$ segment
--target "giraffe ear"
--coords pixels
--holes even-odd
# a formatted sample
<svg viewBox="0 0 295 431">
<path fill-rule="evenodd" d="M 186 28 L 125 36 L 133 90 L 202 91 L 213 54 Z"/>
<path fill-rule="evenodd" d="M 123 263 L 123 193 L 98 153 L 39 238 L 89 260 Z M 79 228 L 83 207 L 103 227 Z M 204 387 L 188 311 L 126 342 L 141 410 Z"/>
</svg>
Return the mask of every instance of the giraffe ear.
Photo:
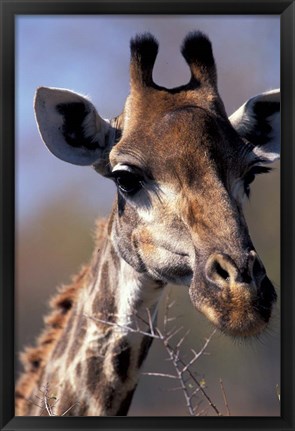
<svg viewBox="0 0 295 431">
<path fill-rule="evenodd" d="M 280 90 L 273 90 L 256 96 L 251 98 L 234 113 L 229 118 L 231 123 L 241 137 L 249 141 L 254 147 L 253 152 L 265 162 L 272 162 L 280 158 Z"/>
<path fill-rule="evenodd" d="M 80 165 L 100 165 L 107 159 L 106 154 L 108 154 L 114 142 L 115 130 L 109 123 L 100 117 L 92 103 L 86 98 L 76 93 L 63 89 L 40 87 L 36 93 L 34 104 L 36 118 L 41 136 L 46 146 L 54 155 L 63 160 L 70 163 Z"/>
</svg>

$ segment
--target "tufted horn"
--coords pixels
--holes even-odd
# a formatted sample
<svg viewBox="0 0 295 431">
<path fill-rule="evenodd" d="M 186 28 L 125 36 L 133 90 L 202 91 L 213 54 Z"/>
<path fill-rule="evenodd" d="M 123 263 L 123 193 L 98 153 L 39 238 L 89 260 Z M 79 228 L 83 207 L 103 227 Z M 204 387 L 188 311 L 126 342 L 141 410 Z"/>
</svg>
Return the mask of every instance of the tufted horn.
<svg viewBox="0 0 295 431">
<path fill-rule="evenodd" d="M 184 40 L 181 49 L 182 54 L 189 66 L 192 74 L 191 83 L 195 83 L 197 85 L 208 84 L 216 88 L 217 84 L 217 76 L 215 63 L 213 55 L 211 43 L 207 37 L 201 31 L 195 31 L 197 32 L 192 32 L 187 35 Z"/>
<path fill-rule="evenodd" d="M 133 38 L 130 43 L 131 54 L 130 73 L 131 83 L 131 87 L 149 87 L 154 85 L 152 77 L 153 69 L 155 61 L 157 56 L 158 50 L 158 43 L 156 39 L 149 33 L 144 33 Z"/>
</svg>

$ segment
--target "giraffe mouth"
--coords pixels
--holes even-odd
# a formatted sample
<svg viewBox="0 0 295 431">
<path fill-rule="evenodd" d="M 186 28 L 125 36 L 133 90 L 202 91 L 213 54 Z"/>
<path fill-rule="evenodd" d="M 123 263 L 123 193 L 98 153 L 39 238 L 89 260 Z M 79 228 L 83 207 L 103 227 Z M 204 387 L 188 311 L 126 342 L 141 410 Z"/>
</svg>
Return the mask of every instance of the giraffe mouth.
<svg viewBox="0 0 295 431">
<path fill-rule="evenodd" d="M 157 249 L 157 254 L 153 250 L 146 254 L 140 253 L 141 259 L 146 262 L 146 266 L 150 274 L 153 278 L 160 279 L 164 282 L 173 284 L 190 286 L 193 276 L 193 272 L 191 262 L 191 258 L 189 254 L 181 250 L 175 250 L 163 245 Z"/>
<path fill-rule="evenodd" d="M 273 306 L 277 299 L 277 296 L 273 286 L 266 275 L 261 283 L 259 289 L 255 289 L 247 283 L 237 283 L 230 289 L 219 289 L 206 283 L 199 283 L 197 287 L 193 282 L 190 287 L 190 295 L 193 305 L 203 314 L 219 329 L 226 334 L 235 337 L 247 337 L 259 335 L 267 326 L 271 318 Z"/>
<path fill-rule="evenodd" d="M 237 337 L 247 337 L 257 335 L 262 332 L 269 322 L 271 317 L 273 305 L 277 298 L 274 287 L 267 276 L 265 269 L 259 257 L 251 244 L 247 248 L 239 249 L 234 253 L 230 254 L 220 250 L 211 252 L 196 263 L 196 267 L 189 291 L 191 300 L 194 306 L 201 312 L 219 329 L 226 334 Z"/>
<path fill-rule="evenodd" d="M 192 281 L 193 277 L 193 272 L 187 258 L 185 262 L 183 259 L 185 256 L 177 253 L 173 253 L 174 257 L 175 257 L 173 265 L 165 264 L 165 261 L 160 261 L 153 265 L 150 271 L 153 277 L 160 279 L 166 283 L 170 283 L 178 285 L 184 285 L 189 287 Z"/>
</svg>

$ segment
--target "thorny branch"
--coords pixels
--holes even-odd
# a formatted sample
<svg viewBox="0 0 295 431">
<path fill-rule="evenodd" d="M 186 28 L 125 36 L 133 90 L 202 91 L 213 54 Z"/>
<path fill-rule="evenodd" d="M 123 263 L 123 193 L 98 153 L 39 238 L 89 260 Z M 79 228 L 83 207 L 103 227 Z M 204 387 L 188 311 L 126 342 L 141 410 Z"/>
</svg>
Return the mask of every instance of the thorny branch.
<svg viewBox="0 0 295 431">
<path fill-rule="evenodd" d="M 167 326 L 177 318 L 175 317 L 170 317 L 169 312 L 176 301 L 169 303 L 169 297 L 166 298 L 166 308 L 164 318 L 164 329 L 162 333 L 159 328 L 154 326 L 151 315 L 150 310 L 146 308 L 147 316 L 147 320 L 137 315 L 133 326 L 119 324 L 115 322 L 111 322 L 91 316 L 84 315 L 94 321 L 118 328 L 128 332 L 135 333 L 150 337 L 157 340 L 160 340 L 168 354 L 168 360 L 171 361 L 175 369 L 175 374 L 158 373 L 150 372 L 143 373 L 144 375 L 168 378 L 178 380 L 179 386 L 172 390 L 180 390 L 183 392 L 187 408 L 191 416 L 199 416 L 205 412 L 204 410 L 200 411 L 200 405 L 202 401 L 197 396 L 201 394 L 208 404 L 218 416 L 222 416 L 220 411 L 207 393 L 205 383 L 203 379 L 199 380 L 195 377 L 196 372 L 192 370 L 192 367 L 202 355 L 203 355 L 216 331 L 215 329 L 206 340 L 199 352 L 191 349 L 192 357 L 188 362 L 182 358 L 180 348 L 187 337 L 190 331 L 187 331 L 178 341 L 174 347 L 171 342 L 183 329 L 183 327 L 174 327 L 169 330 Z M 220 383 L 227 414 L 230 415 L 230 412 L 222 381 L 220 378 Z M 139 319 L 148 329 L 140 329 Z"/>
<path fill-rule="evenodd" d="M 40 416 L 42 416 L 45 411 L 47 412 L 48 416 L 64 416 L 75 406 L 80 403 L 77 402 L 72 405 L 65 411 L 62 414 L 58 415 L 54 413 L 54 409 L 59 400 L 54 396 L 50 396 L 49 393 L 49 384 L 47 383 L 44 387 L 44 389 L 38 389 L 42 396 L 35 395 L 36 398 L 40 401 L 41 405 L 36 402 L 32 400 L 30 400 L 31 403 L 35 405 L 41 409 Z"/>
</svg>

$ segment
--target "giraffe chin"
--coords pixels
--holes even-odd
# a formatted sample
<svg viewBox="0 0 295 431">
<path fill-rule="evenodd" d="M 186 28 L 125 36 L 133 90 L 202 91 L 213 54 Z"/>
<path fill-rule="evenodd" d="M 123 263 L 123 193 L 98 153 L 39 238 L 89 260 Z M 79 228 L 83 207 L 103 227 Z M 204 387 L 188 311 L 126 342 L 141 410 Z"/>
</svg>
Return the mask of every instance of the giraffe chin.
<svg viewBox="0 0 295 431">
<path fill-rule="evenodd" d="M 273 287 L 268 278 L 266 277 L 258 292 L 252 287 L 244 283 L 235 286 L 234 291 L 228 292 L 224 292 L 212 289 L 208 286 L 203 285 L 196 290 L 196 286 L 192 284 L 189 291 L 193 305 L 217 328 L 225 334 L 234 337 L 246 338 L 256 336 L 262 333 L 267 327 L 271 317 L 273 305 L 277 297 Z"/>
<path fill-rule="evenodd" d="M 254 313 L 248 313 L 246 320 L 238 316 L 238 313 L 233 313 L 223 314 L 219 313 L 216 309 L 205 304 L 203 304 L 197 308 L 206 316 L 208 320 L 212 323 L 223 333 L 232 337 L 236 337 L 245 338 L 249 337 L 256 336 L 262 333 L 267 326 L 268 323 L 263 320 L 258 314 Z"/>
</svg>

